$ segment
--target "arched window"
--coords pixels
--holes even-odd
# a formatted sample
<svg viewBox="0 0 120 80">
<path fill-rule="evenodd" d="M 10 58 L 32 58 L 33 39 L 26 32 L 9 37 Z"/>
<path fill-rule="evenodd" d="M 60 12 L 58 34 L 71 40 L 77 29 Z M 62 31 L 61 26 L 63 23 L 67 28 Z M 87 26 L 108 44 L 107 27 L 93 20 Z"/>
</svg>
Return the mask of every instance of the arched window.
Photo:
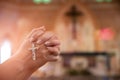
<svg viewBox="0 0 120 80">
<path fill-rule="evenodd" d="M 0 63 L 2 63 L 8 59 L 9 57 L 10 59 L 11 53 L 11 45 L 9 41 L 7 40 L 5 41 L 4 41 L 0 49 Z"/>
</svg>

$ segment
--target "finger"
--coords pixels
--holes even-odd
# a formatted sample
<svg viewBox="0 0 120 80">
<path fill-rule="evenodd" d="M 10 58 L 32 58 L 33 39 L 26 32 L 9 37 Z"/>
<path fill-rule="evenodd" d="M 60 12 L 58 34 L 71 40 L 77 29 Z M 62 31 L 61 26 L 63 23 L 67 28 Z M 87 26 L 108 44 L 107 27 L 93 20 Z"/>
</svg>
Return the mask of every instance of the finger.
<svg viewBox="0 0 120 80">
<path fill-rule="evenodd" d="M 36 28 L 31 31 L 27 37 L 30 38 L 33 33 L 39 30 L 44 29 L 44 26 L 41 27 L 37 28 Z"/>
<path fill-rule="evenodd" d="M 35 40 L 36 40 L 37 37 L 44 33 L 45 29 L 45 27 L 43 25 L 42 27 L 34 29 L 33 29 L 27 37 L 28 39 L 29 37 L 31 42 Z"/>
<path fill-rule="evenodd" d="M 50 61 L 57 61 L 59 58 L 58 54 L 57 56 L 56 56 L 52 54 L 52 53 L 47 50 L 42 50 L 42 54 L 41 54 L 44 58 L 45 60 Z"/>
<path fill-rule="evenodd" d="M 37 38 L 45 33 L 43 32 L 45 31 L 40 30 L 42 31 L 38 31 L 34 33 L 31 37 L 30 42 L 34 42 L 37 41 Z"/>
<path fill-rule="evenodd" d="M 51 45 L 53 46 L 45 46 L 46 48 L 49 47 L 56 47 L 60 52 L 60 45 L 53 45 L 55 46 Z"/>
<path fill-rule="evenodd" d="M 50 32 L 47 32 L 45 33 L 41 36 L 39 37 L 36 43 L 39 45 L 47 41 L 52 38 L 53 35 L 54 37 L 54 34 Z"/>
<path fill-rule="evenodd" d="M 52 55 L 56 56 L 60 54 L 60 50 L 56 47 L 47 47 L 47 48 L 51 55 Z"/>
<path fill-rule="evenodd" d="M 44 55 L 44 58 L 49 61 L 57 61 L 59 58 L 59 56 L 49 55 Z"/>
<path fill-rule="evenodd" d="M 59 61 L 57 60 L 61 57 L 59 56 L 51 56 L 52 59 L 48 61 Z"/>
<path fill-rule="evenodd" d="M 35 42 L 39 36 L 40 36 L 45 32 L 45 28 L 43 26 L 41 29 L 35 30 L 37 31 L 33 33 L 31 37 L 31 39 L 32 37 L 31 42 Z"/>
<path fill-rule="evenodd" d="M 45 43 L 46 48 L 47 47 L 51 47 L 58 46 L 60 45 L 60 41 L 58 40 L 50 40 L 46 42 Z"/>
</svg>

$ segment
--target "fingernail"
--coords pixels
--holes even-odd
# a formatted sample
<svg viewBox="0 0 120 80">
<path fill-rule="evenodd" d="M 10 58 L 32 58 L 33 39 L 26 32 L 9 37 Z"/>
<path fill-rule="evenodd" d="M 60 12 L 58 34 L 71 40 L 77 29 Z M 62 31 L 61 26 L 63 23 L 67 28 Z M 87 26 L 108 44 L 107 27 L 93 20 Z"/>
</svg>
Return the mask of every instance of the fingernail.
<svg viewBox="0 0 120 80">
<path fill-rule="evenodd" d="M 49 42 L 45 42 L 45 45 L 49 45 L 51 43 Z"/>
<path fill-rule="evenodd" d="M 40 44 L 42 40 L 39 40 L 35 43 L 39 43 Z"/>
</svg>

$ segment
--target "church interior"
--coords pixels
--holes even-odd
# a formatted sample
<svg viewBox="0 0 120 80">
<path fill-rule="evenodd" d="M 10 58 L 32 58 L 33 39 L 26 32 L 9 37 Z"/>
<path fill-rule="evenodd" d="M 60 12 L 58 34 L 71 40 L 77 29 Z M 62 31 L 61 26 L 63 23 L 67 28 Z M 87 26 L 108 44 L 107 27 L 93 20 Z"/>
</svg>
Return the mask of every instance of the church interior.
<svg viewBox="0 0 120 80">
<path fill-rule="evenodd" d="M 98 80 L 98 77 L 100 78 L 99 80 L 110 80 L 108 79 L 102 79 L 101 76 L 108 76 L 112 77 L 116 76 L 120 76 L 120 21 L 120 0 L 0 0 L 0 60 L 1 58 L 0 63 L 4 62 L 6 60 L 15 53 L 18 48 L 25 37 L 31 30 L 38 27 L 45 26 L 47 30 L 53 31 L 57 35 L 58 35 L 61 41 L 61 50 L 60 59 L 56 62 L 50 62 L 46 64 L 42 67 L 35 71 L 31 77 L 30 80 L 40 80 L 41 77 L 44 80 L 43 78 L 50 78 L 47 80 L 57 80 L 52 78 L 59 78 L 58 80 Z M 89 76 L 90 77 L 86 79 L 85 75 Z M 118 79 L 111 79 L 114 80 L 119 80 L 120 78 Z M 59 77 L 61 76 L 65 76 L 63 78 Z"/>
</svg>

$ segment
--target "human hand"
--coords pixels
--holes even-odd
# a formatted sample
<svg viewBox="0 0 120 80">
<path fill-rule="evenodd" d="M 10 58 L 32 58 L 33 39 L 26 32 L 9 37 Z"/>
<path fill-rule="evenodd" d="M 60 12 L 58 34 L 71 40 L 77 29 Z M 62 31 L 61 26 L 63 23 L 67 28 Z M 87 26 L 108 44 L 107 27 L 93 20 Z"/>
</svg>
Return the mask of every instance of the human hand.
<svg viewBox="0 0 120 80">
<path fill-rule="evenodd" d="M 33 72 L 37 70 L 39 67 L 43 66 L 46 62 L 51 61 L 56 61 L 58 58 L 60 51 L 60 42 L 58 38 L 53 33 L 49 32 L 46 31 L 44 27 L 39 27 L 41 28 L 38 28 L 32 31 L 26 38 L 23 42 L 18 50 L 15 55 L 14 55 L 9 59 L 0 65 L 0 72 L 1 70 L 0 76 L 0 80 L 27 80 Z M 36 55 L 34 58 L 32 54 L 36 54 Z M 7 78 L 6 76 L 7 74 Z M 9 73 L 10 72 L 12 73 Z"/>
<path fill-rule="evenodd" d="M 31 43 L 35 43 L 34 44 L 39 47 L 37 47 L 38 49 L 37 51 L 36 49 L 36 54 L 39 54 L 35 56 L 41 57 L 41 56 L 45 58 L 46 60 L 51 61 L 56 61 L 57 60 L 59 56 L 58 56 L 60 52 L 60 42 L 58 38 L 55 34 L 51 32 L 45 31 L 45 30 L 44 26 L 41 30 L 44 32 L 42 33 L 38 30 L 39 31 L 35 31 L 35 33 L 31 35 L 31 41 L 30 39 Z"/>
<path fill-rule="evenodd" d="M 21 53 L 20 55 L 24 61 L 27 60 L 27 64 L 28 63 L 32 65 L 32 63 L 35 63 L 34 67 L 36 65 L 42 66 L 40 65 L 42 65 L 49 61 L 56 61 L 58 59 L 60 51 L 60 42 L 58 38 L 55 34 L 51 32 L 47 32 L 44 27 L 41 27 L 33 30 L 32 31 L 27 37 L 21 46 L 19 51 L 17 52 Z M 32 60 L 32 51 L 28 49 L 30 49 L 32 45 L 30 44 L 34 44 L 36 45 L 34 46 L 38 48 L 36 50 L 35 48 L 36 60 Z"/>
</svg>

